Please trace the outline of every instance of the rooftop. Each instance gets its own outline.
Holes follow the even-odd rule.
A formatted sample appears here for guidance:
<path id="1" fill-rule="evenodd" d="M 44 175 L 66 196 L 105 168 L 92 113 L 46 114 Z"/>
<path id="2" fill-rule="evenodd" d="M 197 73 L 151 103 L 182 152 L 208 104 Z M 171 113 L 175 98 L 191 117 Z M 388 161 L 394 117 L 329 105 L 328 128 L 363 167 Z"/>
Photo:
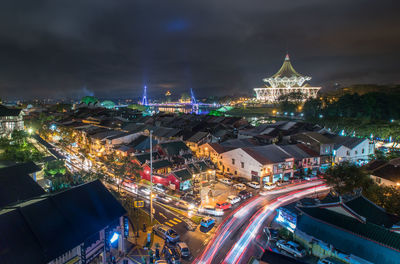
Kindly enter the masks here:
<path id="1" fill-rule="evenodd" d="M 369 222 L 363 223 L 360 222 L 354 218 L 343 215 L 332 211 L 327 209 L 319 208 L 308 208 L 300 207 L 299 209 L 309 216 L 313 218 L 326 223 L 334 226 L 338 228 L 362 237 L 375 241 L 393 249 L 400 250 L 400 234 L 392 232 L 385 228 L 374 224 Z M 300 227 L 301 230 L 301 224 Z"/>
<path id="2" fill-rule="evenodd" d="M 87 239 L 114 222 L 120 217 L 126 213 L 124 209 L 107 189 L 97 180 L 58 193 L 35 198 L 31 199 L 30 201 L 7 208 L 0 211 L 0 232 L 3 236 L 0 240 L 0 263 L 47 263 L 82 243 Z"/>

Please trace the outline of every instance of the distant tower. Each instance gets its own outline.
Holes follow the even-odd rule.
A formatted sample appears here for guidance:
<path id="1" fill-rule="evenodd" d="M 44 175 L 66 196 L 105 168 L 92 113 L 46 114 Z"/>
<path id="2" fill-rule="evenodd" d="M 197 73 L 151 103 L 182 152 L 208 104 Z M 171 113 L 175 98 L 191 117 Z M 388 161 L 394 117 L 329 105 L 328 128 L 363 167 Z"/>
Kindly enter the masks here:
<path id="1" fill-rule="evenodd" d="M 258 88 L 253 88 L 256 93 L 256 97 L 257 101 L 271 104 L 276 103 L 279 97 L 285 95 L 296 92 L 301 93 L 303 98 L 300 100 L 305 101 L 309 98 L 316 98 L 317 94 L 321 87 L 311 87 L 307 82 L 311 80 L 311 77 L 300 74 L 294 69 L 291 63 L 290 59 L 289 54 L 286 54 L 284 61 L 281 67 L 277 73 L 268 78 L 263 78 L 264 86 L 266 87 Z"/>
<path id="2" fill-rule="evenodd" d="M 144 91 L 142 99 L 142 105 L 148 105 L 147 96 L 147 86 L 144 86 Z"/>
<path id="3" fill-rule="evenodd" d="M 165 93 L 166 101 L 167 102 L 169 102 L 167 103 L 171 102 L 171 92 L 169 90 Z"/>
<path id="4" fill-rule="evenodd" d="M 192 88 L 191 89 L 191 104 L 197 104 L 196 100 L 194 96 Z"/>
<path id="5" fill-rule="evenodd" d="M 198 114 L 199 112 L 199 105 L 196 100 L 194 96 L 194 94 L 192 88 L 191 89 L 191 101 L 192 109 L 192 113 L 194 113 Z"/>

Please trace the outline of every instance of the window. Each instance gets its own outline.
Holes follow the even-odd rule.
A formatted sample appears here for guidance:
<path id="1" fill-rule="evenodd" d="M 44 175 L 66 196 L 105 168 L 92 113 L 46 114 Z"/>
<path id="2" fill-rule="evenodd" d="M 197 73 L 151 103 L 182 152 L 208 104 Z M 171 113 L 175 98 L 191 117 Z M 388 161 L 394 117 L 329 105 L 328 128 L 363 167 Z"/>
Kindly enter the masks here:
<path id="1" fill-rule="evenodd" d="M 377 177 L 376 176 L 376 181 L 379 185 L 381 182 L 381 178 Z"/>
<path id="2" fill-rule="evenodd" d="M 237 171 L 235 170 L 234 174 L 237 175 Z"/>
<path id="3" fill-rule="evenodd" d="M 355 152 L 355 155 L 359 154 L 358 153 L 357 149 Z"/>
<path id="4" fill-rule="evenodd" d="M 235 159 L 232 159 L 232 165 L 235 165 Z"/>
<path id="5" fill-rule="evenodd" d="M 230 172 L 230 168 L 227 168 L 227 171 Z"/>
<path id="6" fill-rule="evenodd" d="M 241 168 L 244 168 L 244 162 L 241 162 Z"/>
<path id="7" fill-rule="evenodd" d="M 347 151 L 346 155 L 347 153 L 347 156 L 350 156 L 350 151 Z"/>
<path id="8" fill-rule="evenodd" d="M 362 154 L 364 154 L 365 150 L 364 152 L 364 147 L 362 150 Z"/>

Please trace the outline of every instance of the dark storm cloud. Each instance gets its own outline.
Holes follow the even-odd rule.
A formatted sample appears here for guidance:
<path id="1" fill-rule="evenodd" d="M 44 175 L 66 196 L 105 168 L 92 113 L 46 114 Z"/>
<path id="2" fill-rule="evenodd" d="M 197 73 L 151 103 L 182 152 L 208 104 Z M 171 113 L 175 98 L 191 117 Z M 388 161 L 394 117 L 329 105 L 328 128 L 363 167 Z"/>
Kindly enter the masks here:
<path id="1" fill-rule="evenodd" d="M 78 97 L 90 91 L 100 97 L 132 97 L 140 95 L 143 85 L 147 83 L 151 96 L 162 94 L 169 88 L 173 94 L 179 94 L 193 87 L 197 94 L 201 96 L 239 92 L 250 92 L 253 87 L 262 85 L 261 79 L 276 72 L 282 62 L 286 49 L 290 52 L 293 64 L 298 71 L 313 76 L 312 84 L 329 87 L 337 81 L 343 85 L 357 83 L 398 83 L 400 70 L 398 66 L 400 38 L 400 19 L 397 13 L 400 7 L 398 1 L 352 0 L 306 0 L 302 1 L 282 0 L 278 1 L 256 0 L 243 1 L 235 0 L 168 0 L 83 0 L 77 1 L 43 0 L 8 0 L 0 2 L 0 77 L 1 97 L 14 98 L 53 97 Z"/>

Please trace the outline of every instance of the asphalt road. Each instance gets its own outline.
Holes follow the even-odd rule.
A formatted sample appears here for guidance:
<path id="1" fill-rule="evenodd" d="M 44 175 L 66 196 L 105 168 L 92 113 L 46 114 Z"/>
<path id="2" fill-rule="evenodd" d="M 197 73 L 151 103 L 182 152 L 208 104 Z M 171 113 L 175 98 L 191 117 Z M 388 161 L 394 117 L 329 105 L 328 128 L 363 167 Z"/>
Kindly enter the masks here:
<path id="1" fill-rule="evenodd" d="M 195 261 L 195 263 L 247 263 L 251 256 L 261 256 L 267 243 L 267 238 L 262 236 L 261 227 L 268 225 L 267 221 L 277 208 L 288 203 L 293 202 L 307 196 L 314 194 L 321 190 L 309 187 L 313 184 L 305 184 L 303 190 L 292 191 L 286 194 L 282 192 L 273 194 L 266 196 L 257 196 L 233 212 L 221 225 L 218 229 L 214 237 L 201 255 Z"/>

